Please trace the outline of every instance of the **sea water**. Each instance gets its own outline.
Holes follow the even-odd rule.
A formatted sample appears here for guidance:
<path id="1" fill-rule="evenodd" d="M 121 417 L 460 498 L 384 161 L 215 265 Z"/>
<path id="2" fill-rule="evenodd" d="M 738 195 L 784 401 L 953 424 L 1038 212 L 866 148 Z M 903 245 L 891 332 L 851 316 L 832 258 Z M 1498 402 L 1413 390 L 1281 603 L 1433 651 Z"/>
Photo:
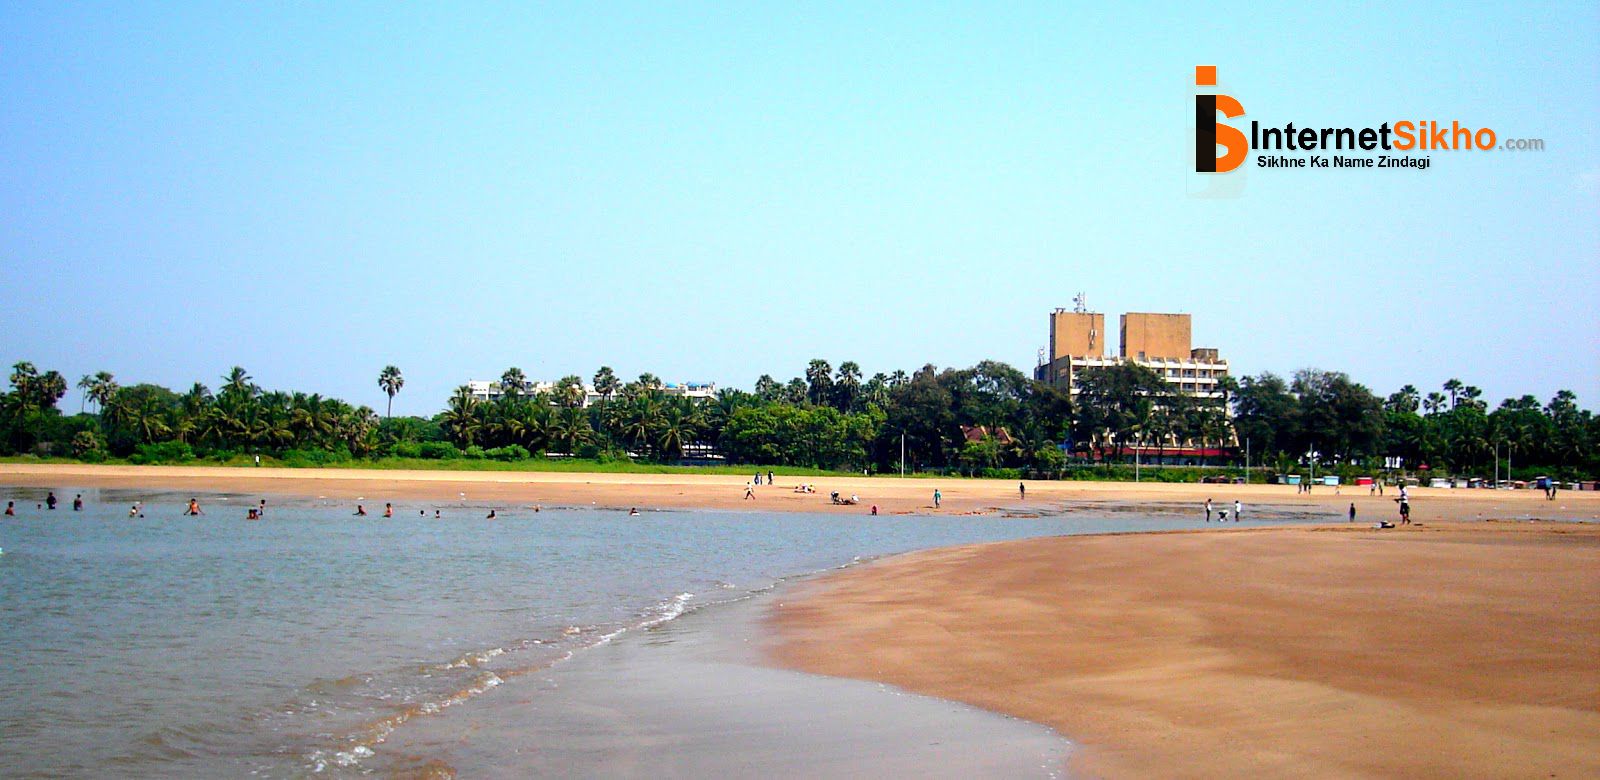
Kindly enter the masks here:
<path id="1" fill-rule="evenodd" d="M 500 507 L 491 521 L 484 506 L 401 501 L 392 518 L 379 517 L 381 503 L 366 500 L 369 516 L 355 517 L 350 502 L 272 497 L 263 520 L 244 519 L 256 496 L 202 495 L 203 516 L 183 516 L 188 494 L 88 491 L 82 513 L 67 507 L 76 489 L 65 488 L 56 511 L 34 509 L 38 490 L 0 489 L 24 508 L 0 527 L 0 777 L 89 776 L 293 776 L 390 770 L 402 761 L 385 748 L 429 718 L 465 716 L 524 675 L 547 676 L 562 664 L 629 631 L 662 624 L 691 609 L 704 614 L 789 578 L 884 554 L 963 543 L 1059 534 L 1177 527 L 1174 519 L 1123 513 L 1106 517 L 870 516 L 859 507 L 818 514 L 690 511 L 642 512 Z M 127 516 L 133 501 L 142 501 L 143 518 Z"/>

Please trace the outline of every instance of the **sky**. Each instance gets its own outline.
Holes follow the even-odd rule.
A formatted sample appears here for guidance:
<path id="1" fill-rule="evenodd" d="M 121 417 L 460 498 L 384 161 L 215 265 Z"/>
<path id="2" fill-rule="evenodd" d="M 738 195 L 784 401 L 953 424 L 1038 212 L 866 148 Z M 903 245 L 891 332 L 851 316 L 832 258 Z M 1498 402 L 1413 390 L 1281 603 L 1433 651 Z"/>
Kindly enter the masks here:
<path id="1" fill-rule="evenodd" d="M 536 379 L 615 371 L 749 388 L 759 375 L 799 376 L 810 359 L 855 360 L 870 374 L 998 359 L 1030 371 L 1047 339 L 1047 314 L 1083 291 L 1092 311 L 1192 312 L 1196 346 L 1217 346 L 1239 376 L 1312 367 L 1344 371 L 1382 395 L 1410 382 L 1428 392 L 1454 376 L 1498 399 L 1571 388 L 1588 409 L 1600 406 L 1600 4 L 1318 4 L 1275 16 L 1258 3 L 1125 4 L 1083 11 L 1070 4 L 429 4 L 0 3 L 0 358 L 78 377 L 99 370 L 182 389 L 242 364 L 264 388 L 318 392 L 383 409 L 377 374 L 391 362 L 407 377 L 395 414 L 434 414 L 455 386 L 517 366 Z M 1436 152 L 1427 171 L 1238 171 L 1226 175 L 1236 198 L 1198 198 L 1192 169 L 1194 66 L 1216 64 L 1220 87 L 1264 125 L 1364 127 L 1405 118 L 1444 120 L 1546 142 L 1544 152 Z"/>

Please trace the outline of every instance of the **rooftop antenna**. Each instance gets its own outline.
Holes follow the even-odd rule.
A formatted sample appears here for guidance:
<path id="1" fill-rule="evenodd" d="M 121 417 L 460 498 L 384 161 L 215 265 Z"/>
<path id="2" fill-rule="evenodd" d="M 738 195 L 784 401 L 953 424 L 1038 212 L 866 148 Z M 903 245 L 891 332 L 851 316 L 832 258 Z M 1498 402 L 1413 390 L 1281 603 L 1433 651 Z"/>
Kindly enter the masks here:
<path id="1" fill-rule="evenodd" d="M 1079 292 L 1074 298 L 1074 313 L 1083 313 L 1087 312 L 1086 301 L 1086 296 L 1084 292 Z"/>

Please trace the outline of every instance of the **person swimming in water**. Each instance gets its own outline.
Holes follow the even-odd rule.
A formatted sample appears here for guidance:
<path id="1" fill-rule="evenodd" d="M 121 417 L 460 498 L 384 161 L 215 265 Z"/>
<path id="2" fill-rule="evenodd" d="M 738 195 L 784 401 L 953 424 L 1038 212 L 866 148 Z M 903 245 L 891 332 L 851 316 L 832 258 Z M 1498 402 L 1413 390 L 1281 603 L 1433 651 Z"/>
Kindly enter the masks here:
<path id="1" fill-rule="evenodd" d="M 13 501 L 8 501 L 5 508 L 4 512 L 4 516 L 15 516 L 14 503 Z"/>
<path id="2" fill-rule="evenodd" d="M 73 502 L 73 511 L 82 511 L 84 504 L 81 494 L 77 494 Z"/>
<path id="3" fill-rule="evenodd" d="M 485 519 L 491 520 L 496 519 L 497 515 L 495 510 L 491 509 Z"/>
<path id="4" fill-rule="evenodd" d="M 383 517 L 388 518 L 393 518 L 393 513 L 392 504 L 386 503 L 384 512 Z"/>
<path id="5" fill-rule="evenodd" d="M 259 520 L 260 516 L 257 508 L 252 507 L 247 510 L 247 520 Z"/>
<path id="6" fill-rule="evenodd" d="M 58 504 L 58 500 L 52 490 L 47 494 L 46 503 L 48 510 L 54 510 Z"/>
<path id="7" fill-rule="evenodd" d="M 363 505 L 358 504 L 353 516 L 366 516 L 367 513 Z"/>
<path id="8" fill-rule="evenodd" d="M 203 514 L 197 499 L 191 498 L 187 509 L 184 514 L 188 516 L 197 516 Z"/>

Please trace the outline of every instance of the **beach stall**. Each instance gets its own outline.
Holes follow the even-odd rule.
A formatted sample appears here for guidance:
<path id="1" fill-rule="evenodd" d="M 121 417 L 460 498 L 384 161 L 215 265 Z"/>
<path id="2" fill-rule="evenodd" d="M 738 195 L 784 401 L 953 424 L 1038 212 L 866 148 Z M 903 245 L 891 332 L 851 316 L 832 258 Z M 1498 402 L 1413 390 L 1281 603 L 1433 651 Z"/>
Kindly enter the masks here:
<path id="1" fill-rule="evenodd" d="M 1301 485 L 1301 475 L 1297 474 L 1284 475 L 1284 483 L 1291 485 Z"/>
<path id="2" fill-rule="evenodd" d="M 1321 478 L 1321 482 L 1324 486 L 1335 487 L 1339 486 L 1341 481 L 1341 477 L 1334 475 L 1327 475 Z"/>
<path id="3" fill-rule="evenodd" d="M 1360 476 L 1355 478 L 1355 486 L 1371 486 L 1374 484 L 1375 478 L 1370 476 Z"/>

